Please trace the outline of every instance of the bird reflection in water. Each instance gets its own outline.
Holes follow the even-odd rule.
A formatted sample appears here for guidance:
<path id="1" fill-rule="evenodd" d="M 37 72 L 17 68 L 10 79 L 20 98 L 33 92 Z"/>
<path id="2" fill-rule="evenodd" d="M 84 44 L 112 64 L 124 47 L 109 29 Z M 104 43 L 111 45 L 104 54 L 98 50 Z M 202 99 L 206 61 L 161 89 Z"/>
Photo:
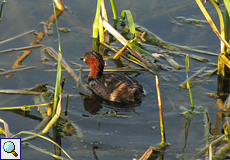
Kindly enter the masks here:
<path id="1" fill-rule="evenodd" d="M 135 107 L 140 106 L 142 101 L 140 100 L 134 102 L 128 103 L 119 103 L 105 100 L 94 94 L 91 94 L 91 96 L 85 95 L 84 96 L 83 102 L 85 110 L 90 113 L 94 115 L 99 113 L 99 111 L 104 107 L 109 108 L 112 110 L 108 112 L 105 114 L 115 114 L 119 112 L 135 112 Z"/>

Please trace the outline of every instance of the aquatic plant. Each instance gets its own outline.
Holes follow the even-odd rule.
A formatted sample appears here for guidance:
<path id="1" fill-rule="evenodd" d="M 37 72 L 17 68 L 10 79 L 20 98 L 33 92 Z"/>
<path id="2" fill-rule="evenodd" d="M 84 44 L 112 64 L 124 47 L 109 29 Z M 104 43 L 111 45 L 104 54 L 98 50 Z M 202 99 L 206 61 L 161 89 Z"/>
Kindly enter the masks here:
<path id="1" fill-rule="evenodd" d="M 223 78 L 221 77 L 225 77 L 230 68 L 230 62 L 229 58 L 230 48 L 229 41 L 230 43 L 230 19 L 229 15 L 230 11 L 230 4 L 229 0 L 223 0 L 223 1 L 225 5 L 225 12 L 224 19 L 219 7 L 220 1 L 216 1 L 210 0 L 211 4 L 212 3 L 216 10 L 218 14 L 220 23 L 220 33 L 208 13 L 203 5 L 200 0 L 196 0 L 197 3 L 205 17 L 209 23 L 212 29 L 216 34 L 220 40 L 221 42 L 221 48 L 220 53 L 218 57 L 218 76 L 217 93 L 219 97 L 219 91 L 224 91 L 223 87 L 224 88 L 229 88 L 222 84 Z M 229 138 L 229 120 L 229 116 L 226 112 L 226 116 L 227 121 L 223 124 L 224 134 L 213 140 L 213 137 L 209 137 L 209 132 L 211 132 L 206 129 L 205 130 L 205 134 L 207 143 L 207 146 L 198 153 L 194 158 L 197 158 L 209 151 L 209 159 L 224 159 L 227 157 L 226 153 L 229 152 L 230 147 Z M 206 128 L 210 129 L 210 125 L 211 127 L 209 120 L 208 113 L 206 110 L 205 117 L 205 127 Z M 226 108 L 229 109 L 229 94 L 228 96 L 228 100 L 226 100 L 226 105 L 222 108 Z M 216 147 L 220 145 L 226 145 L 216 151 Z M 228 68 L 224 67 L 227 66 Z"/>
<path id="2" fill-rule="evenodd" d="M 156 85 L 157 92 L 158 102 L 159 110 L 160 124 L 162 141 L 161 142 L 159 145 L 161 148 L 165 149 L 168 144 L 166 140 L 165 131 L 164 125 L 163 114 L 162 106 L 161 97 L 159 84 L 159 80 L 157 75 L 155 75 Z"/>
<path id="3" fill-rule="evenodd" d="M 53 1 L 53 6 L 55 18 L 56 24 L 57 33 L 58 37 L 58 43 L 59 49 L 57 70 L 56 83 L 55 88 L 54 101 L 53 108 L 52 117 L 54 117 L 56 113 L 58 101 L 59 101 L 59 95 L 60 95 L 62 90 L 61 89 L 60 85 L 61 79 L 61 71 L 62 61 L 61 63 L 62 59 L 62 53 L 61 49 L 60 36 L 58 28 L 57 18 L 55 9 L 55 5 L 54 0 Z M 57 123 L 56 124 L 57 126 Z"/>
<path id="4" fill-rule="evenodd" d="M 224 0 L 225 6 L 225 24 L 224 21 L 223 16 L 217 4 L 212 0 L 209 1 L 212 3 L 216 10 L 218 14 L 220 23 L 220 33 L 218 30 L 214 22 L 213 21 L 205 8 L 202 3 L 201 0 L 196 0 L 197 3 L 202 12 L 209 23 L 212 29 L 216 34 L 220 40 L 221 42 L 221 48 L 220 53 L 218 59 L 218 75 L 226 76 L 225 75 L 225 65 L 229 67 L 227 68 L 230 68 L 230 62 L 228 58 L 227 53 L 229 52 L 230 48 L 229 42 L 230 38 L 229 24 L 230 20 L 229 16 L 230 8 L 230 3 L 228 0 Z"/>
<path id="5" fill-rule="evenodd" d="M 191 90 L 190 85 L 188 73 L 189 69 L 189 57 L 187 54 L 185 58 L 186 72 L 186 84 L 187 88 L 189 91 L 190 102 L 191 106 L 190 105 L 191 111 L 190 109 L 186 109 L 186 107 L 182 107 L 181 105 L 180 110 L 181 110 L 183 115 L 188 119 L 190 119 L 192 114 L 197 115 L 199 115 L 201 110 L 203 110 L 203 108 L 204 107 L 200 106 L 195 107 L 194 104 Z"/>
<path id="6" fill-rule="evenodd" d="M 127 48 L 131 54 L 137 58 L 131 58 L 134 63 L 139 61 L 145 65 L 147 65 L 147 68 L 153 68 L 152 65 L 145 60 L 140 53 L 142 53 L 153 59 L 158 60 L 160 60 L 154 56 L 147 51 L 143 49 L 136 44 L 136 34 L 135 27 L 131 12 L 128 10 L 124 10 L 122 11 L 120 21 L 124 21 L 127 16 L 129 27 L 130 27 L 131 39 L 130 41 L 126 40 L 115 28 L 108 23 L 108 20 L 106 11 L 104 3 L 104 0 L 98 0 L 97 5 L 96 13 L 93 25 L 93 36 L 92 34 L 93 40 L 93 50 L 99 50 L 97 46 L 98 45 L 97 41 L 99 40 L 102 45 L 110 47 L 105 42 L 105 31 L 107 31 L 113 35 L 118 41 L 124 45 L 124 47 L 120 50 L 119 54 L 118 54 L 111 58 L 113 58 L 118 59 Z M 111 3 L 114 16 L 115 23 L 116 25 L 117 18 L 117 14 L 116 9 L 115 2 L 111 0 Z M 102 11 L 102 15 L 100 14 Z M 118 51 L 112 50 L 116 52 Z M 139 62 L 140 66 L 143 66 L 140 64 Z M 101 47 L 100 50 L 102 49 Z"/>

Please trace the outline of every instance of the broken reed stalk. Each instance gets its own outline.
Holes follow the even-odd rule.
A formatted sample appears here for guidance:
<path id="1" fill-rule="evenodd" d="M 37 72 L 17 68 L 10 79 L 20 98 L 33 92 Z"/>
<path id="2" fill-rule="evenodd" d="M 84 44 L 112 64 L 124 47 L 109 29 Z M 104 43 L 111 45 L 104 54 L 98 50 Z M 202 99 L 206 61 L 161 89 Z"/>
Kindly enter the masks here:
<path id="1" fill-rule="evenodd" d="M 62 63 L 62 67 L 72 76 L 77 83 L 80 81 L 80 80 L 73 70 L 71 68 L 66 61 L 62 58 L 62 62 L 60 63 Z M 44 50 L 48 52 L 48 54 L 52 57 L 57 61 L 58 61 L 58 53 L 51 47 L 46 47 Z"/>
<path id="2" fill-rule="evenodd" d="M 161 100 L 160 89 L 159 84 L 159 80 L 157 75 L 155 75 L 156 83 L 157 94 L 158 100 L 159 111 L 160 123 L 161 132 L 162 140 L 160 144 L 161 147 L 165 147 L 167 145 L 164 126 L 163 116 L 162 105 Z"/>
<path id="3" fill-rule="evenodd" d="M 36 66 L 32 66 L 28 67 L 25 67 L 11 70 L 3 72 L 0 73 L 0 76 L 6 75 L 12 73 L 20 71 L 23 71 L 36 68 Z"/>
<path id="4" fill-rule="evenodd" d="M 55 3 L 57 8 L 62 11 L 66 10 L 65 9 L 65 8 L 61 0 L 54 0 Z"/>
<path id="5" fill-rule="evenodd" d="M 24 36 L 32 34 L 36 34 L 36 31 L 35 30 L 31 30 L 31 31 L 26 32 L 16 36 L 8 39 L 6 40 L 1 41 L 0 44 L 0 45 L 11 41 Z"/>
<path id="6" fill-rule="evenodd" d="M 74 71 L 69 66 L 63 58 L 62 59 L 62 66 L 74 79 L 77 83 L 77 87 L 78 86 L 80 81 L 80 84 L 84 90 L 85 90 L 87 94 L 90 94 L 91 91 L 84 85 L 82 84 L 81 75 L 80 78 L 78 78 Z M 58 61 L 58 55 L 56 51 L 51 47 L 47 47 L 43 50 L 46 50 L 49 54 L 52 57 L 56 60 Z M 82 66 L 78 65 L 80 66 L 80 76 L 81 74 L 82 70 Z"/>
<path id="7" fill-rule="evenodd" d="M 0 51 L 0 54 L 5 53 L 14 52 L 18 52 L 26 50 L 30 50 L 31 49 L 43 47 L 43 45 L 41 44 L 37 45 L 35 45 L 24 47 L 17 48 L 13 48 L 5 50 Z"/>
<path id="8" fill-rule="evenodd" d="M 150 157 L 153 152 L 154 151 L 152 146 L 149 147 L 149 148 L 143 155 L 139 160 L 146 160 Z"/>

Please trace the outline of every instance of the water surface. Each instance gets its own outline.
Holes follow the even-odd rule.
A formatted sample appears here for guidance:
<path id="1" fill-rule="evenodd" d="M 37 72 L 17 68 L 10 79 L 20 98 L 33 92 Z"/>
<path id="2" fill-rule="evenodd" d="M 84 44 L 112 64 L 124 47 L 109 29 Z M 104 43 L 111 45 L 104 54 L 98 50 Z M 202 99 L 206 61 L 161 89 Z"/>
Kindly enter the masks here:
<path id="1" fill-rule="evenodd" d="M 112 106 L 104 102 L 97 103 L 93 102 L 96 106 L 94 108 L 84 105 L 87 100 L 80 97 L 71 98 L 69 102 L 69 108 L 68 117 L 81 128 L 84 138 L 80 139 L 75 136 L 63 138 L 61 140 L 61 145 L 73 159 L 98 159 L 102 160 L 111 159 L 125 159 L 140 158 L 149 147 L 151 145 L 157 145 L 161 140 L 159 122 L 159 115 L 155 84 L 155 75 L 147 72 L 129 73 L 131 77 L 136 77 L 137 80 L 141 82 L 147 93 L 140 103 L 126 108 Z M 182 26 L 180 27 L 171 22 L 180 16 L 202 20 L 205 19 L 195 1 L 183 0 L 147 0 L 143 1 L 133 0 L 125 0 L 127 1 L 116 0 L 119 15 L 123 9 L 131 10 L 135 23 L 146 28 L 166 41 L 171 43 L 189 46 L 207 46 L 207 50 L 215 53 L 219 53 L 220 47 L 218 38 L 212 31 L 208 23 L 201 28 L 181 22 Z M 190 104 L 188 90 L 179 88 L 179 84 L 186 79 L 184 70 L 173 72 L 159 70 L 161 92 L 167 141 L 171 144 L 166 150 L 164 154 L 164 159 L 191 159 L 201 148 L 205 146 L 203 114 L 193 116 L 190 122 L 180 114 L 179 106 L 184 106 L 189 108 Z M 83 56 L 85 52 L 92 49 L 92 26 L 95 14 L 96 2 L 87 0 L 83 1 L 70 0 L 63 2 L 68 9 L 58 20 L 58 26 L 70 29 L 70 33 L 60 33 L 63 58 L 69 63 L 73 61 L 82 65 L 87 68 L 84 62 L 80 61 L 78 58 Z M 2 19 L 0 23 L 0 29 L 1 41 L 17 35 L 31 30 L 44 31 L 44 29 L 40 22 L 47 21 L 52 13 L 52 2 L 47 0 L 33 1 L 18 1 L 14 0 L 6 3 L 3 9 Z M 21 89 L 30 88 L 38 84 L 48 83 L 51 87 L 55 85 L 56 72 L 45 70 L 57 68 L 41 63 L 41 49 L 34 49 L 29 57 L 23 62 L 23 66 L 37 66 L 34 70 L 29 70 L 14 74 L 13 78 L 0 77 L 0 89 Z M 15 134 L 23 130 L 27 131 L 32 130 L 40 123 L 41 114 L 35 109 L 31 109 L 29 113 L 14 112 L 6 111 L 0 111 L 0 118 L 4 119 L 9 125 L 11 133 Z M 211 92 L 216 93 L 216 75 L 210 77 L 211 82 L 205 83 L 193 87 L 192 92 L 195 105 L 202 106 L 209 111 L 210 120 L 215 124 L 218 107 L 216 104 L 216 99 L 208 97 L 206 93 Z M 1 94 L 0 99 L 0 106 L 5 107 L 34 104 L 33 100 L 33 96 L 11 95 Z M 34 37 L 33 35 L 29 35 L 2 45 L 0 45 L 0 50 L 29 46 Z M 16 58 L 22 55 L 22 52 L 13 52 L 11 53 L 1 54 L 0 67 L 6 70 L 11 70 Z M 66 77 L 65 92 L 74 94 L 85 93 L 82 88 L 76 88 L 76 83 L 71 76 L 64 72 L 61 74 Z M 22 159 L 54 159 L 27 147 L 22 149 Z M 41 42 L 45 47 L 49 46 L 58 51 L 57 35 L 55 29 L 52 36 L 45 36 Z M 53 144 L 38 138 L 30 141 L 34 145 L 54 153 Z M 108 117 L 103 115 L 109 111 L 117 111 L 117 113 L 132 116 L 132 118 L 128 118 Z M 196 69 L 204 66 L 208 66 L 208 62 L 199 62 L 195 60 L 190 60 L 190 69 Z M 218 17 L 213 7 L 209 3 L 205 4 L 214 20 L 218 25 Z M 112 12 L 108 1 L 106 5 L 108 13 L 109 22 L 113 22 Z M 213 63 L 217 63 L 217 56 L 201 55 L 207 58 Z M 177 62 L 184 66 L 184 57 L 173 57 Z M 185 126 L 190 125 L 187 140 L 185 142 Z M 87 79 L 88 72 L 83 72 L 85 83 Z M 108 66 L 115 66 L 113 62 L 108 61 Z M 52 129 L 48 135 L 52 137 Z M 50 61 L 54 62 L 52 58 L 49 57 Z M 65 106 L 65 98 L 62 105 Z M 208 69 L 214 69 L 212 66 Z"/>

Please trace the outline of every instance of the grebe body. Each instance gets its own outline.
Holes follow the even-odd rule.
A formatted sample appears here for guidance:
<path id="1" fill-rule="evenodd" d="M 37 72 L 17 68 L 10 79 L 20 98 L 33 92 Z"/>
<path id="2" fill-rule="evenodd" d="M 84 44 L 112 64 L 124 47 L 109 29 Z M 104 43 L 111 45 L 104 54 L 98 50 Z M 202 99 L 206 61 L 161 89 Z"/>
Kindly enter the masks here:
<path id="1" fill-rule="evenodd" d="M 80 58 L 90 67 L 90 71 L 87 82 L 89 87 L 95 94 L 104 99 L 111 101 L 125 103 L 132 102 L 140 99 L 143 95 L 143 88 L 141 84 L 136 80 L 128 77 L 126 75 L 114 72 L 110 73 L 103 74 L 104 64 L 103 58 L 100 54 L 100 53 L 93 51 L 90 51 L 86 52 L 83 58 Z"/>

